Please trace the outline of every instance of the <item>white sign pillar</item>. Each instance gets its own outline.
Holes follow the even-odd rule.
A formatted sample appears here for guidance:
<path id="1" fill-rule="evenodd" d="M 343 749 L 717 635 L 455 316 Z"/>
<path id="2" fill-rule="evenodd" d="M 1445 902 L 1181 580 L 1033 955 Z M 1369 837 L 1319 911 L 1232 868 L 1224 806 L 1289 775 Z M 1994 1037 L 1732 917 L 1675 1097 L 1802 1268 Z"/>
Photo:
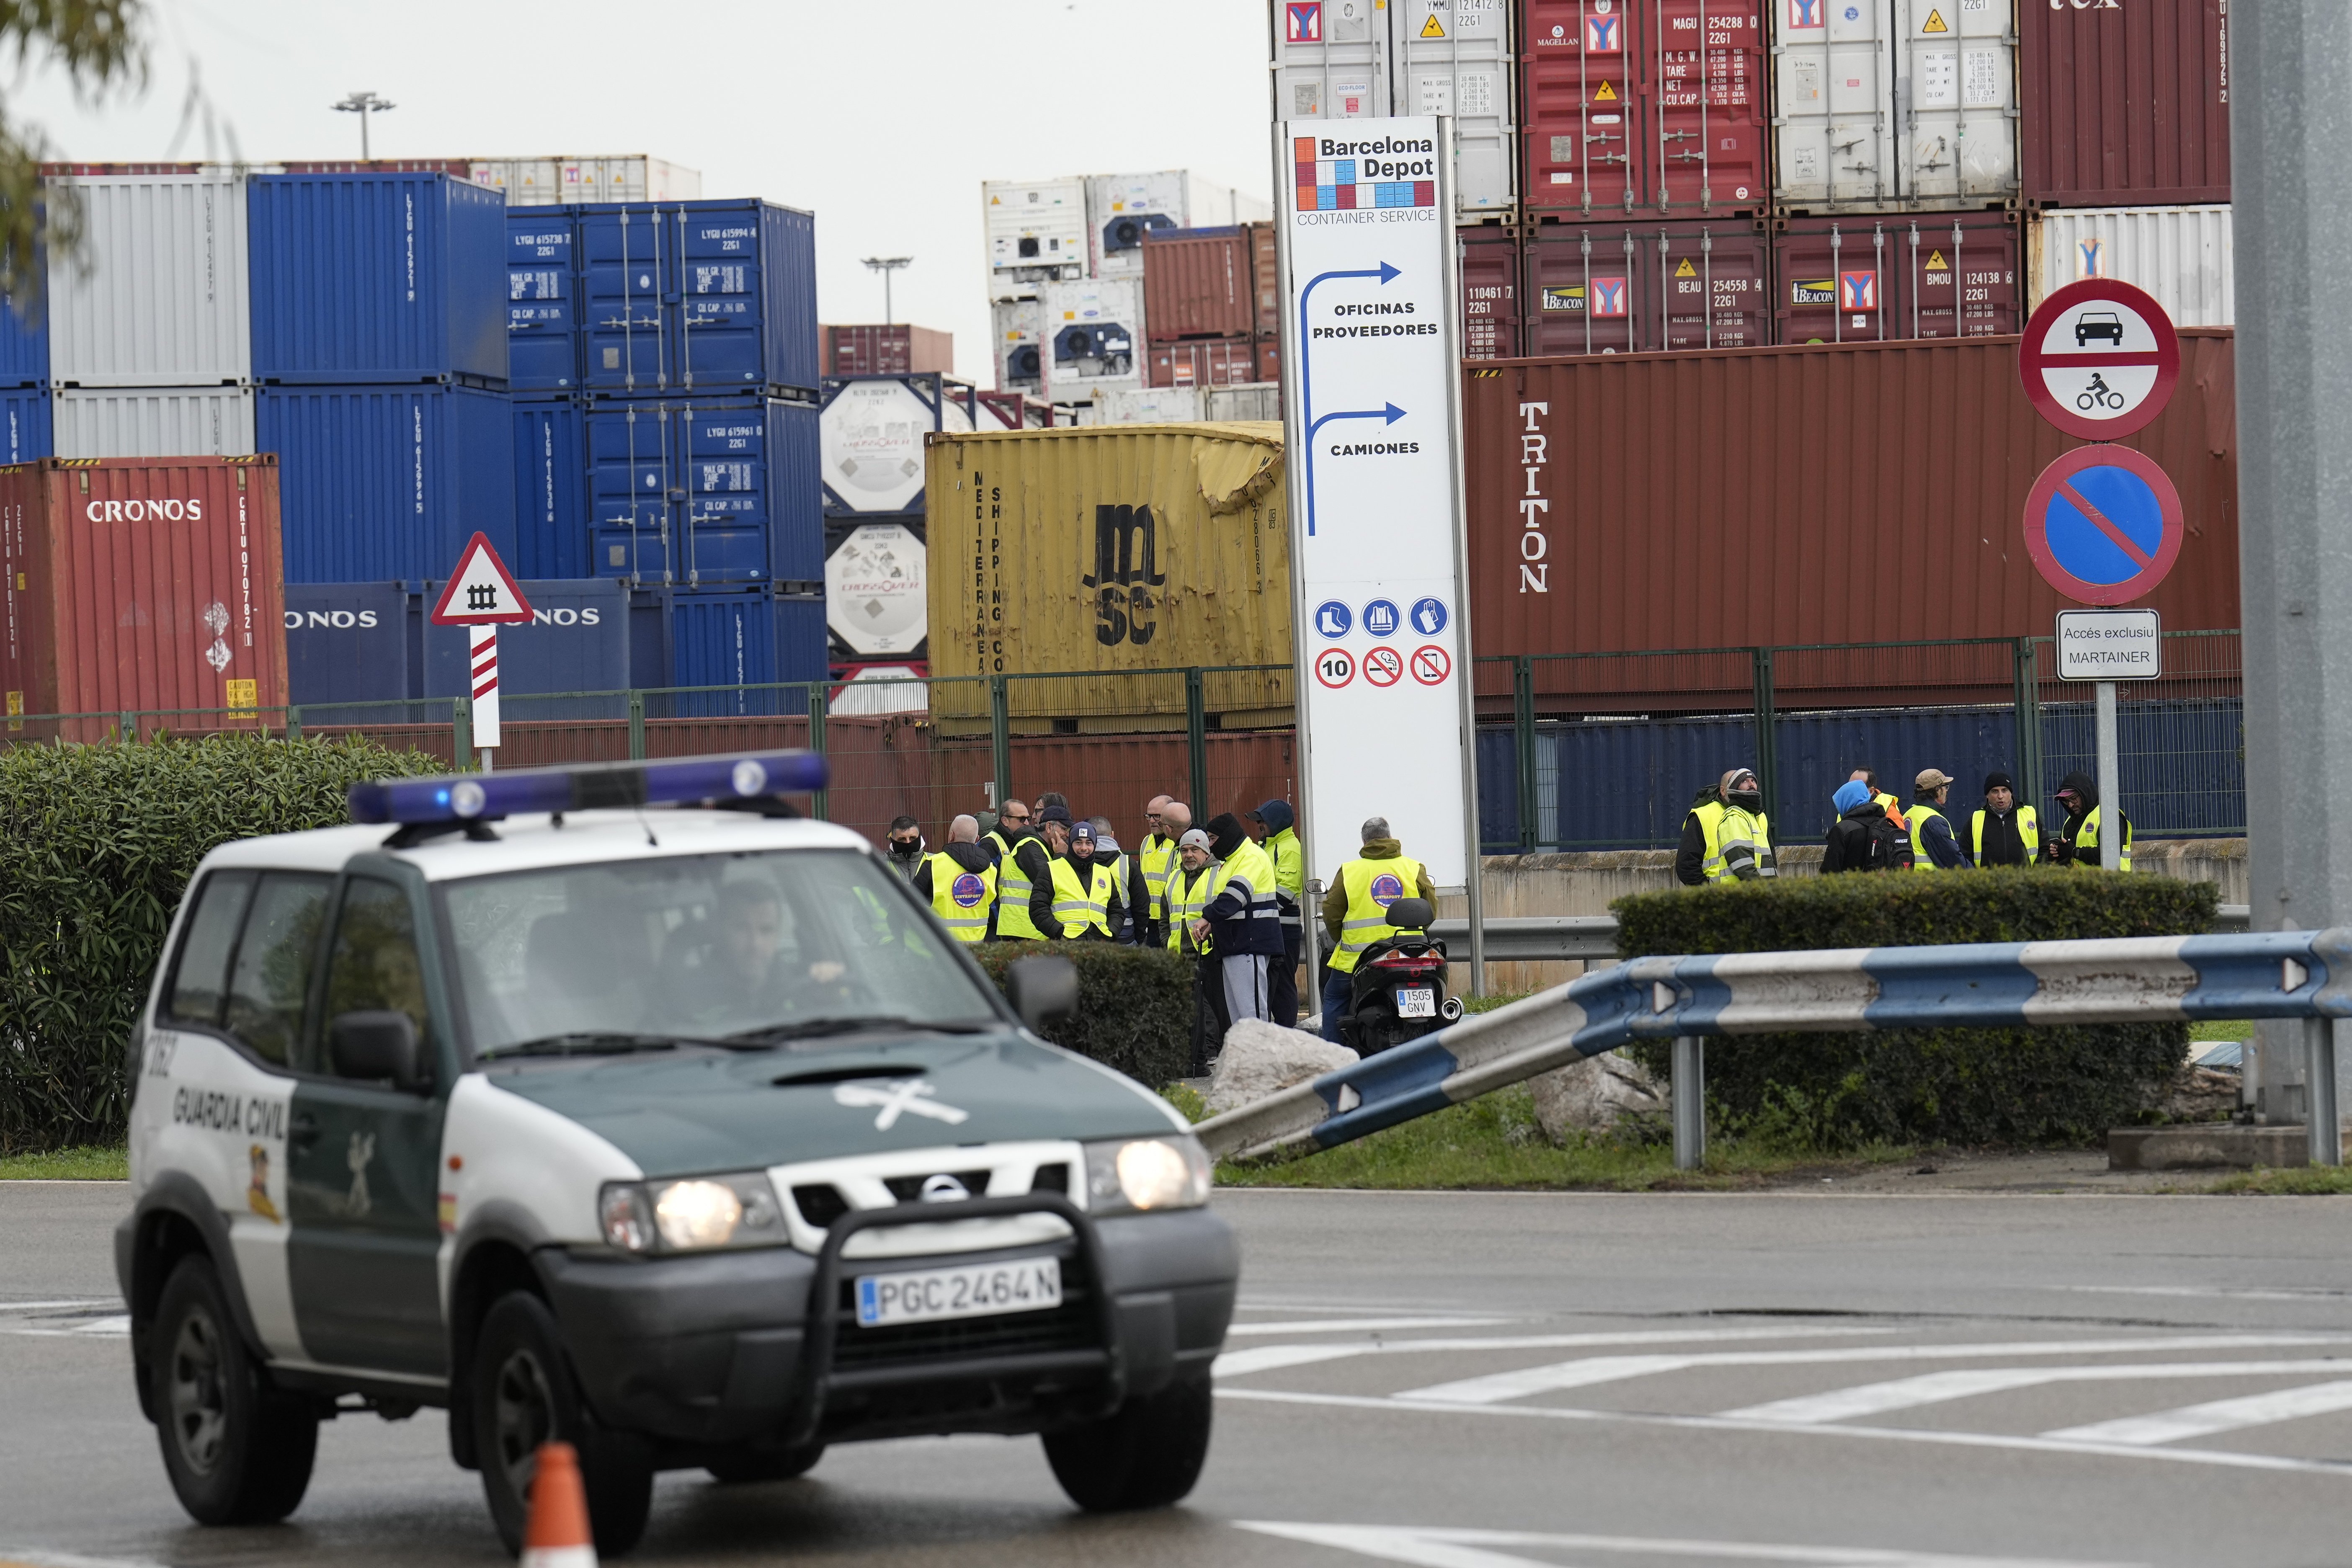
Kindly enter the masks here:
<path id="1" fill-rule="evenodd" d="M 481 750 L 495 750 L 500 743 L 499 687 L 497 661 L 497 624 L 488 623 L 469 626 L 469 661 L 472 705 L 471 734 L 474 746 Z M 485 770 L 490 766 L 489 759 L 484 758 Z"/>
<path id="2" fill-rule="evenodd" d="M 500 623 L 527 624 L 533 618 L 530 605 L 486 535 L 477 531 L 465 547 L 429 617 L 435 625 L 467 626 L 469 639 L 468 691 L 471 700 L 470 744 L 481 754 L 481 766 L 486 773 L 493 767 L 489 754 L 500 744 L 499 686 L 497 652 L 497 627 Z"/>
<path id="3" fill-rule="evenodd" d="M 1285 285 L 1286 451 L 1292 548 L 1301 763 L 1298 802 L 1309 877 L 1328 881 L 1358 851 L 1361 822 L 1381 816 L 1441 890 L 1467 894 L 1474 989 L 1483 990 L 1475 752 L 1460 439 L 1458 324 L 1448 126 L 1435 116 L 1378 120 L 1296 121 L 1277 127 L 1278 228 Z"/>

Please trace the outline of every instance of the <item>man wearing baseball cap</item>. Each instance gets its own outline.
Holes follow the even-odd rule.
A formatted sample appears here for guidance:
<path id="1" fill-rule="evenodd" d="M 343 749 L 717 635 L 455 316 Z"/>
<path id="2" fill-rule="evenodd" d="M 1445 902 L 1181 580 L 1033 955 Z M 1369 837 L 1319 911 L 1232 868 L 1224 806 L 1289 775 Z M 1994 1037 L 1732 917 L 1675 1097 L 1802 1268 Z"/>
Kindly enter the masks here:
<path id="1" fill-rule="evenodd" d="M 1913 854 L 1913 870 L 1929 871 L 1969 868 L 1969 862 L 1947 818 L 1936 808 L 1947 803 L 1952 778 L 1932 766 L 1918 773 L 1915 781 L 1915 805 L 1906 815 Z"/>

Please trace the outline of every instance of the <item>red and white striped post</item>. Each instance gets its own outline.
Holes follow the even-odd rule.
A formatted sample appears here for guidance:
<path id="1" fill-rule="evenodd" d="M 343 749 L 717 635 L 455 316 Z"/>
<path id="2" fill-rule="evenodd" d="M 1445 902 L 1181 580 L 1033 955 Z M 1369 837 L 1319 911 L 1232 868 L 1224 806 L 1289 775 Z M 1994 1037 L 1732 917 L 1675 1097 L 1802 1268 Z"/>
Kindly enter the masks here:
<path id="1" fill-rule="evenodd" d="M 474 746 L 484 751 L 494 751 L 500 743 L 499 722 L 499 698 L 496 622 L 473 625 L 469 628 L 472 711 L 471 729 Z M 487 755 L 482 761 L 486 772 L 492 766 Z"/>
<path id="2" fill-rule="evenodd" d="M 465 548 L 430 617 L 436 625 L 464 626 L 468 629 L 472 745 L 480 754 L 483 772 L 492 769 L 490 754 L 501 742 L 497 633 L 499 623 L 529 623 L 533 617 L 529 604 L 487 537 L 478 531 Z"/>

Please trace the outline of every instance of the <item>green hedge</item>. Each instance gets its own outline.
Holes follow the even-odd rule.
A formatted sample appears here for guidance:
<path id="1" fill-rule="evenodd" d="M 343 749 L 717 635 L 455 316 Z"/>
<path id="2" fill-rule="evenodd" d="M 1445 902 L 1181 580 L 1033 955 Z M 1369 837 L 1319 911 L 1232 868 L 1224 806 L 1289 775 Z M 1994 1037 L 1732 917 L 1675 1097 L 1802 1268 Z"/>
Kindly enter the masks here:
<path id="1" fill-rule="evenodd" d="M 1912 1030 L 1745 1037 L 1711 1042 L 1706 1062 L 1707 1096 L 1733 1119 L 1790 1121 L 1824 1148 L 1877 1141 L 1996 1145 L 2079 1143 L 2128 1122 L 2184 1062 L 2189 1037 L 2185 1023 L 2006 1030 Z M 1611 906 L 1620 921 L 1619 951 L 1623 957 L 2206 933 L 2214 926 L 2217 889 L 2210 884 L 2090 870 L 2006 868 L 1941 875 L 1829 876 L 1726 885 L 1625 897 Z M 1655 1042 L 1631 1052 L 1654 1073 L 1668 1071 L 1670 1046 Z"/>
<path id="2" fill-rule="evenodd" d="M 1044 1033 L 1055 1044 L 1098 1061 L 1155 1089 L 1183 1079 L 1190 1069 L 1190 1033 L 1194 1009 L 1192 968 L 1186 960 L 1161 948 L 1126 947 L 1105 942 L 987 942 L 974 952 L 991 978 L 1003 988 L 1007 966 L 1017 959 L 1042 954 L 1068 958 L 1077 966 L 1078 1005 L 1074 1014 L 1053 1022 Z"/>
<path id="3" fill-rule="evenodd" d="M 196 863 L 212 847 L 237 838 L 347 822 L 346 788 L 356 780 L 438 770 L 434 758 L 366 743 L 227 736 L 121 746 L 21 746 L 0 751 L 0 1154 L 121 1140 L 129 1109 L 122 1047 L 143 999 L 171 920 Z"/>

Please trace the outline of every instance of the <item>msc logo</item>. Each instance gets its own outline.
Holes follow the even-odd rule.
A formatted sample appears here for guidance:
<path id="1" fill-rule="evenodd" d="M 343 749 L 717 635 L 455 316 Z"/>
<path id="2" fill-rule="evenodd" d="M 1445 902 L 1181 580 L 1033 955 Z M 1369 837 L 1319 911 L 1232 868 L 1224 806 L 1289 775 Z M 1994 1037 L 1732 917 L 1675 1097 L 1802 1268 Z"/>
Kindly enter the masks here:
<path id="1" fill-rule="evenodd" d="M 1381 873 L 1373 879 L 1369 889 L 1370 898 L 1384 909 L 1403 896 L 1403 889 L 1400 879 L 1391 873 Z"/>
<path id="2" fill-rule="evenodd" d="M 1110 647 L 1124 642 L 1140 647 L 1149 643 L 1156 633 L 1156 601 L 1152 590 L 1165 583 L 1156 563 L 1156 522 L 1149 506 L 1099 505 L 1096 509 L 1095 572 L 1081 578 L 1081 586 L 1094 591 L 1097 620 L 1096 634 L 1098 643 Z"/>
<path id="3" fill-rule="evenodd" d="M 956 877 L 950 886 L 950 899 L 961 908 L 971 909 L 981 903 L 985 898 L 986 890 L 982 879 L 976 874 L 966 872 Z"/>

